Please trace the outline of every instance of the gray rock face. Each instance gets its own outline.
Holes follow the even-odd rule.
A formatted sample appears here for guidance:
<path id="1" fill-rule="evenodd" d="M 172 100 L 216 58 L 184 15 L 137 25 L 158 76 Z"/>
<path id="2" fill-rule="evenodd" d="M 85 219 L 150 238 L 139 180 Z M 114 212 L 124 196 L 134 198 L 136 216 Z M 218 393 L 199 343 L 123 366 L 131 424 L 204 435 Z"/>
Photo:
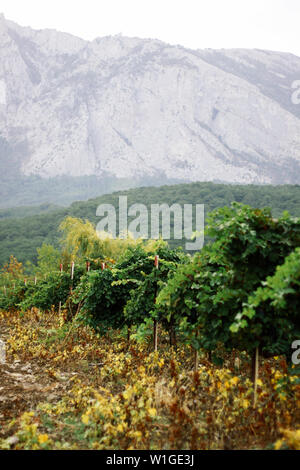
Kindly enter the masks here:
<path id="1" fill-rule="evenodd" d="M 158 41 L 118 36 L 101 38 L 88 42 L 64 33 L 50 30 L 38 31 L 19 26 L 0 15 L 0 149 L 10 149 L 0 158 L 4 171 L 12 166 L 19 168 L 24 175 L 36 174 L 45 177 L 64 175 L 113 175 L 121 178 L 151 176 L 160 173 L 170 178 L 193 181 L 216 181 L 250 183 L 300 183 L 300 106 L 292 103 L 292 82 L 300 79 L 300 58 L 290 54 L 258 50 L 190 50 Z"/>

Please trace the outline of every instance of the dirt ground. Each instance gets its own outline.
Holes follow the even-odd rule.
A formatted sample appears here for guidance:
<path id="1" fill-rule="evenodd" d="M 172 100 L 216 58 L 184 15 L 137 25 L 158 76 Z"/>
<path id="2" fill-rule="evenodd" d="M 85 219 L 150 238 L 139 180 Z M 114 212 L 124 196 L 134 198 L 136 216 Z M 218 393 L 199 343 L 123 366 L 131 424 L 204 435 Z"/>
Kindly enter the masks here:
<path id="1" fill-rule="evenodd" d="M 71 378 L 75 376 L 82 376 L 80 369 L 81 363 L 74 364 L 66 363 L 61 368 L 58 363 L 54 373 L 53 368 L 53 361 L 37 358 L 31 358 L 31 360 L 22 360 L 18 359 L 12 360 L 9 356 L 4 363 L 0 363 L 0 439 L 6 437 L 11 434 L 11 429 L 8 430 L 7 423 L 17 419 L 26 411 L 34 410 L 40 402 L 55 403 L 65 396 L 72 387 Z M 0 324 L 0 339 L 6 343 L 10 335 L 10 329 Z M 74 370 L 78 369 L 77 373 Z"/>

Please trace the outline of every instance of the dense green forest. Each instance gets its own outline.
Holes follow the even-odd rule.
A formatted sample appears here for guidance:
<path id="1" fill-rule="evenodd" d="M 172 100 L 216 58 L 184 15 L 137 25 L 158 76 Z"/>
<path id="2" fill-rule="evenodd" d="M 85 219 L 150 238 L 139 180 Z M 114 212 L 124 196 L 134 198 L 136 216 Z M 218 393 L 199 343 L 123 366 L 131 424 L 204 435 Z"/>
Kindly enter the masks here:
<path id="1" fill-rule="evenodd" d="M 67 216 L 71 216 L 89 220 L 95 224 L 100 220 L 96 215 L 96 209 L 99 204 L 109 203 L 114 205 L 118 214 L 119 195 L 128 195 L 128 206 L 135 203 L 141 203 L 147 205 L 165 203 L 171 205 L 175 203 L 184 204 L 205 204 L 205 214 L 216 208 L 230 205 L 234 201 L 241 202 L 258 208 L 271 207 L 273 217 L 278 217 L 283 211 L 287 211 L 294 216 L 300 217 L 300 185 L 267 186 L 241 185 L 231 185 L 208 183 L 193 183 L 156 187 L 145 187 L 117 192 L 86 201 L 75 202 L 66 208 L 54 209 L 56 207 L 44 205 L 34 208 L 4 210 L 0 211 L 0 264 L 7 262 L 11 254 L 15 255 L 20 262 L 31 261 L 35 263 L 37 259 L 36 249 L 44 243 L 52 244 L 57 247 L 59 238 L 58 227 L 61 221 Z M 184 240 L 171 241 L 171 246 L 184 245 Z"/>
<path id="2" fill-rule="evenodd" d="M 27 216 L 31 216 L 35 215 L 48 213 L 57 210 L 61 209 L 61 206 L 49 203 L 44 203 L 37 206 L 22 206 L 11 208 L 4 209 L 0 209 L 0 220 L 11 218 L 22 218 Z"/>

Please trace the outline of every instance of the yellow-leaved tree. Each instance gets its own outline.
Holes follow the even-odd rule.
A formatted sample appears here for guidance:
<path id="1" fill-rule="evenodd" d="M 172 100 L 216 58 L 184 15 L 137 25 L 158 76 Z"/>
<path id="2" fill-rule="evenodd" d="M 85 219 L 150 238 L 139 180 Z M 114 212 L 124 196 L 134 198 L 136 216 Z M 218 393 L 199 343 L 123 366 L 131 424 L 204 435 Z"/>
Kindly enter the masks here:
<path id="1" fill-rule="evenodd" d="M 0 285 L 7 285 L 11 282 L 19 279 L 23 276 L 24 272 L 24 268 L 22 263 L 18 261 L 16 257 L 13 255 L 11 255 L 8 262 L 4 265 L 0 273 Z"/>
<path id="2" fill-rule="evenodd" d="M 68 262 L 71 260 L 95 259 L 108 260 L 113 262 L 118 260 L 128 247 L 143 243 L 143 239 L 136 239 L 129 233 L 122 233 L 119 237 L 115 238 L 109 233 L 104 231 L 98 232 L 90 221 L 67 216 L 61 223 L 59 229 L 62 233 L 61 242 L 63 253 L 63 258 Z"/>

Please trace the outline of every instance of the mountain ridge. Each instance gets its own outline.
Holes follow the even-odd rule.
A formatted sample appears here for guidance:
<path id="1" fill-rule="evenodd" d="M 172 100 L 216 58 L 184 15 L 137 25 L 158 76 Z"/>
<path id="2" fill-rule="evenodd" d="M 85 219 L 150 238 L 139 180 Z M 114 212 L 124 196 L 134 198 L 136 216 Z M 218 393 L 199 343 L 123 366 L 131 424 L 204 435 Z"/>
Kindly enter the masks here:
<path id="1" fill-rule="evenodd" d="M 223 181 L 228 183 L 259 184 L 299 184 L 300 178 L 300 107 L 292 103 L 292 82 L 300 77 L 300 58 L 294 54 L 256 49 L 192 49 L 167 44 L 159 40 L 109 36 L 88 41 L 54 30 L 36 30 L 18 25 L 0 16 L 0 161 L 4 171 L 25 176 L 37 175 L 46 178 L 62 176 L 89 176 L 137 179 L 165 175 L 165 181 L 177 179 L 181 181 Z"/>

